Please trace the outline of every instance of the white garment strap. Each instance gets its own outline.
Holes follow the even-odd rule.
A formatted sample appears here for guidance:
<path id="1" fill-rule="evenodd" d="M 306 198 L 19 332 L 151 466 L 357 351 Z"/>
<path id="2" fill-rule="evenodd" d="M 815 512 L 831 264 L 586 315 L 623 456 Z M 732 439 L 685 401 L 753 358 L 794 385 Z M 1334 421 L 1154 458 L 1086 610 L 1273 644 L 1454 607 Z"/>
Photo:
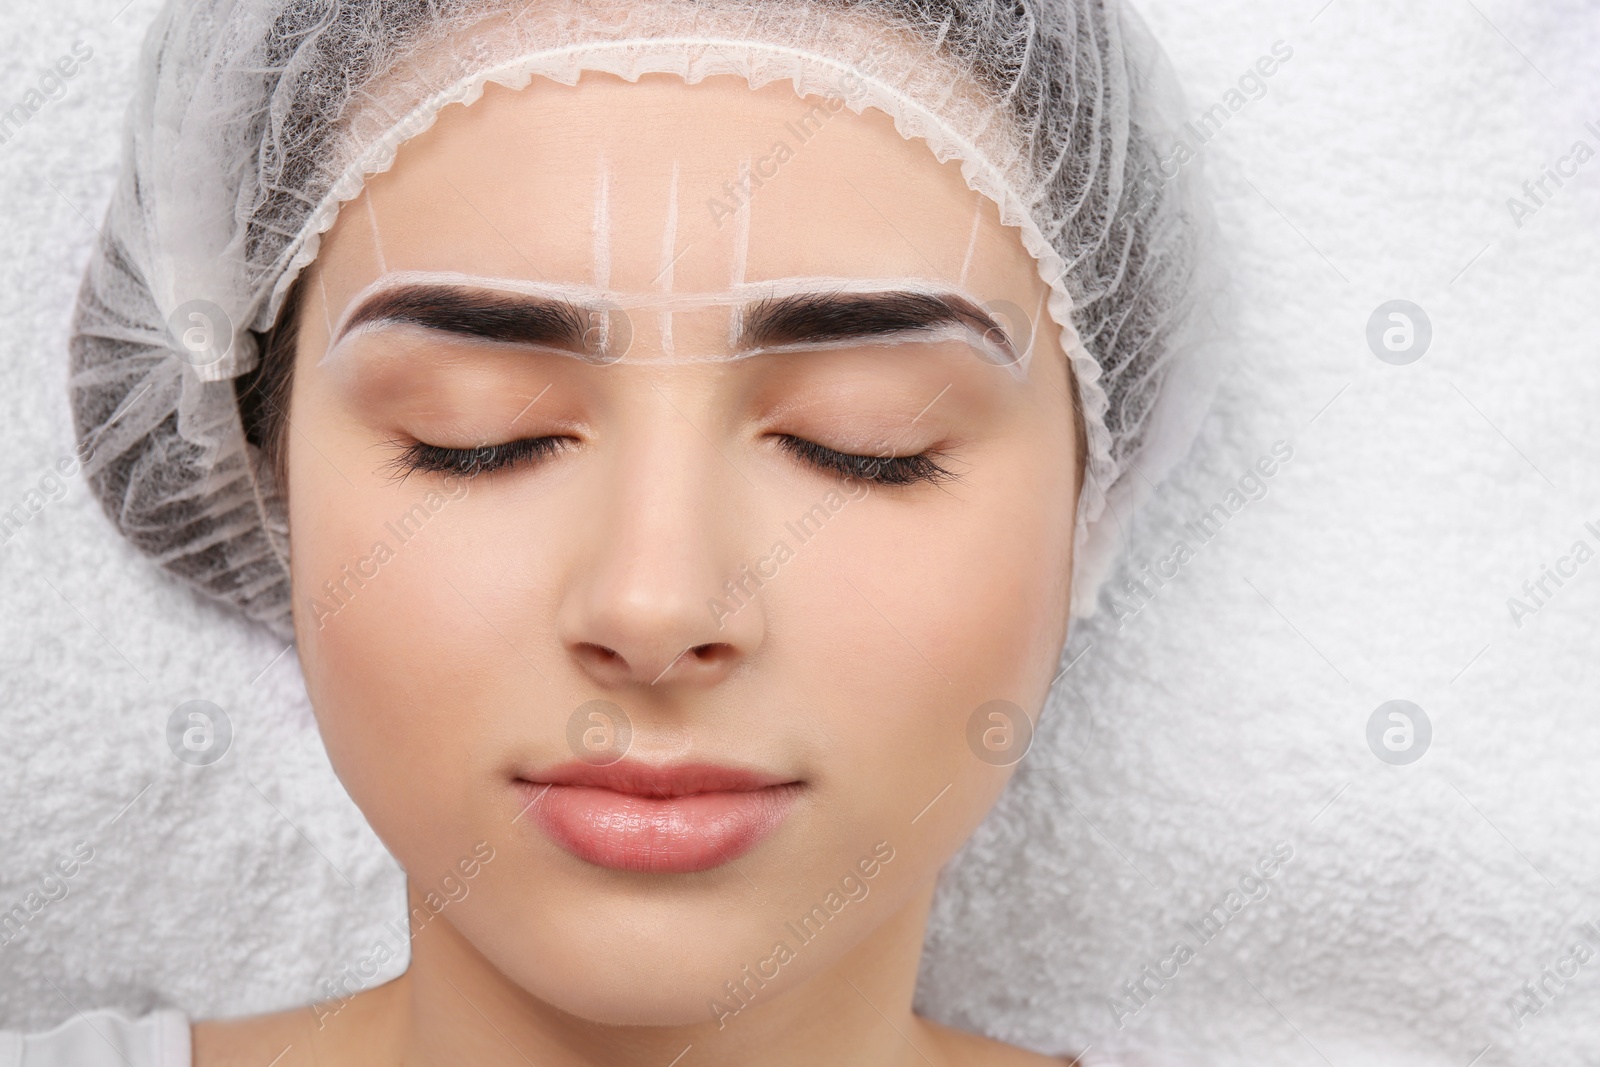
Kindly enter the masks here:
<path id="1" fill-rule="evenodd" d="M 186 1014 L 174 1009 L 161 1009 L 133 1018 L 115 1010 L 102 1009 L 81 1012 L 50 1030 L 33 1033 L 0 1031 L 0 1067 L 192 1067 L 191 1026 Z"/>

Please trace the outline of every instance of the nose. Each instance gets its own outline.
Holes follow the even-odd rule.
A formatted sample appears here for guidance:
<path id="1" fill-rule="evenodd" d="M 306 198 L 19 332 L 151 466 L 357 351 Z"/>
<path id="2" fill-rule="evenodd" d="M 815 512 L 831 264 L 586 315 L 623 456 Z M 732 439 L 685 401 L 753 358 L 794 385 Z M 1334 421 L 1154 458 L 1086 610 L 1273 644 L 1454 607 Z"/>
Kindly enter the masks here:
<path id="1" fill-rule="evenodd" d="M 604 689 L 712 686 L 726 677 L 763 641 L 765 609 L 758 596 L 730 603 L 726 585 L 745 565 L 748 518 L 739 504 L 744 478 L 691 425 L 629 434 L 630 442 L 614 441 L 605 458 L 588 472 L 596 478 L 586 521 L 589 547 L 578 560 L 562 590 L 556 620 L 560 642 L 582 671 Z"/>

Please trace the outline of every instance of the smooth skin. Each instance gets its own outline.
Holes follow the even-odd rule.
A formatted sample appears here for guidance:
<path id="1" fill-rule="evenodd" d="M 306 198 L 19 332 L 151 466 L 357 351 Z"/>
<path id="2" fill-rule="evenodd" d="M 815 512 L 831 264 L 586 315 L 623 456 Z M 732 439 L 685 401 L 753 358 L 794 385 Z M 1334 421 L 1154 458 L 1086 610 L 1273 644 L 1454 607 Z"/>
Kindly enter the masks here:
<path id="1" fill-rule="evenodd" d="M 939 1025 L 911 1011 L 916 975 L 937 875 L 990 809 L 1013 770 L 976 757 L 968 724 L 986 701 L 1010 700 L 1037 722 L 1066 634 L 1080 449 L 1058 328 L 1036 321 L 1027 377 L 1019 379 L 958 341 L 849 344 L 722 363 L 651 363 L 651 355 L 726 351 L 724 311 L 677 314 L 634 313 L 629 363 L 602 367 L 533 347 L 478 343 L 410 326 L 379 329 L 346 343 L 326 362 L 331 329 L 358 294 L 387 271 L 451 272 L 591 286 L 607 260 L 611 287 L 635 292 L 724 290 L 731 278 L 933 278 L 1034 313 L 1047 291 L 1017 233 L 922 142 L 903 139 L 884 114 L 836 111 L 802 144 L 786 128 L 814 105 L 781 82 L 754 91 L 743 79 L 586 76 L 574 87 L 540 81 L 447 109 L 344 209 L 310 269 L 291 398 L 288 490 L 298 650 L 322 735 L 338 776 L 407 875 L 412 905 L 411 963 L 402 977 L 351 996 L 264 1017 L 195 1024 L 196 1064 L 605 1067 L 1026 1064 L 1061 1062 Z M 595 867 L 561 849 L 523 814 L 517 774 L 572 759 L 567 726 L 576 708 L 598 698 L 624 707 L 633 730 L 629 757 L 647 762 L 707 761 L 780 774 L 804 784 L 788 817 L 746 856 L 697 874 L 650 874 Z M 782 446 L 785 434 L 853 455 L 933 455 L 951 477 L 844 494 L 842 479 Z M 393 467 L 409 443 L 466 448 L 546 435 L 564 438 L 559 452 L 468 478 Z M 739 227 L 713 210 L 746 160 L 768 156 L 780 138 L 794 150 L 749 197 L 749 240 L 741 269 Z M 738 611 L 719 620 L 707 605 L 782 539 L 793 553 Z M 725 986 L 772 957 L 780 939 L 793 952 L 742 1008 Z M 822 933 L 802 945 L 784 926 L 834 895 L 840 904 Z M 843 497 L 819 532 L 801 543 L 784 523 Z M 608 172 L 606 251 L 597 254 L 597 174 Z M 325 592 L 348 568 L 371 576 L 336 601 Z M 401 544 L 392 524 L 421 503 L 426 517 Z M 893 857 L 846 886 L 875 848 Z M 676 225 L 667 222 L 677 166 Z"/>

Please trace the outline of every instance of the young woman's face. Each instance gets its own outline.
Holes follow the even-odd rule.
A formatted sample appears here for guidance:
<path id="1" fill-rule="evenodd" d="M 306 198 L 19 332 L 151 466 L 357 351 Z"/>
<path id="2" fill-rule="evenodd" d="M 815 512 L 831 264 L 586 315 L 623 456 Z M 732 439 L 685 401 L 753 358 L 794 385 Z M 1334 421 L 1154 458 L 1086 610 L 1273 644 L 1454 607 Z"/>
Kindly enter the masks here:
<path id="1" fill-rule="evenodd" d="M 993 804 L 1030 725 L 1005 719 L 1008 704 L 1037 720 L 1065 634 L 1078 463 L 1069 378 L 1034 262 L 988 201 L 880 114 L 838 110 L 782 84 L 586 76 L 575 88 L 542 82 L 448 109 L 343 211 L 306 278 L 287 443 L 295 622 L 309 690 L 335 770 L 424 900 L 415 950 L 445 927 L 526 992 L 575 1015 L 608 1023 L 706 1022 L 713 998 L 736 1010 L 730 982 L 762 1000 L 829 967 L 893 920 L 921 914 L 937 873 Z M 1014 354 L 981 329 L 988 314 L 1011 336 Z"/>

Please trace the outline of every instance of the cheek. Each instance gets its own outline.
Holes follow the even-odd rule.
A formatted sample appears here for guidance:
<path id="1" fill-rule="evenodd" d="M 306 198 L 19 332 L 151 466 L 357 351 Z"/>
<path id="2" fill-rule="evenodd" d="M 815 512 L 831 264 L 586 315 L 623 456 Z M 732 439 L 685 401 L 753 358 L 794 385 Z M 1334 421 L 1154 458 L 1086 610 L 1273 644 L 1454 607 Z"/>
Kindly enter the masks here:
<path id="1" fill-rule="evenodd" d="M 355 489 L 336 472 L 316 470 L 311 463 L 291 472 L 291 562 L 298 650 L 322 737 L 337 774 L 378 834 L 407 868 L 421 873 L 455 855 L 432 856 L 428 841 L 452 842 L 470 833 L 465 809 L 451 798 L 463 794 L 476 724 L 471 720 L 492 702 L 474 699 L 474 680 L 486 677 L 483 642 L 464 639 L 482 628 L 469 625 L 470 605 L 452 592 L 452 532 L 463 497 L 415 487 L 373 486 Z M 501 655 L 496 669 L 508 669 Z"/>
<path id="2" fill-rule="evenodd" d="M 969 741 L 969 723 L 979 707 L 995 700 L 1010 701 L 1035 717 L 1056 671 L 1067 619 L 1074 513 L 1070 438 L 1050 452 L 1055 435 L 1043 426 L 972 456 L 965 479 L 902 501 L 880 489 L 846 509 L 816 541 L 811 559 L 797 558 L 797 578 L 774 608 L 774 625 L 789 629 L 795 650 L 792 685 L 815 694 L 818 715 L 827 715 L 837 788 L 853 795 L 864 824 L 909 826 L 935 862 L 955 848 L 988 809 L 1012 770 L 978 758 Z"/>

